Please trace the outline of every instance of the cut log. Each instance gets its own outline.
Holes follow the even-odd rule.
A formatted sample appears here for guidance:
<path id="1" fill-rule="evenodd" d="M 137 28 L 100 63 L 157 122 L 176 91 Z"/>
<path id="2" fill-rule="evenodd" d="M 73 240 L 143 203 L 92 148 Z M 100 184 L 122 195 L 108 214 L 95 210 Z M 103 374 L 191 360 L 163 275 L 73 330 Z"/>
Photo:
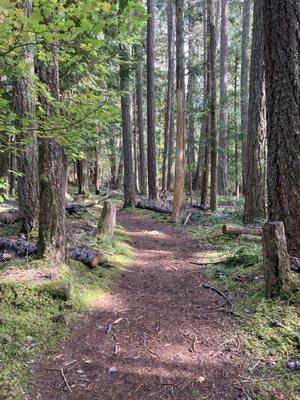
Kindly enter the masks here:
<path id="1" fill-rule="evenodd" d="M 277 221 L 273 222 L 267 222 L 263 227 L 262 233 L 264 266 L 264 272 L 266 287 L 266 298 L 272 298 L 280 296 L 284 294 L 285 287 L 289 280 L 289 256 L 287 250 L 286 240 L 284 226 L 283 222 Z"/>
<path id="2" fill-rule="evenodd" d="M 103 254 L 98 251 L 84 247 L 71 247 L 67 249 L 67 257 L 81 262 L 91 268 L 95 268 L 99 264 L 103 258 Z M 0 251 L 6 250 L 20 258 L 32 256 L 37 253 L 37 249 L 35 245 L 30 243 L 13 240 L 7 239 L 0 239 Z"/>
<path id="3" fill-rule="evenodd" d="M 241 227 L 229 225 L 223 225 L 222 229 L 222 233 L 225 235 L 233 235 L 238 236 L 243 234 L 247 234 L 255 236 L 261 236 L 262 234 L 262 230 L 258 228 L 246 227 Z"/>
<path id="4" fill-rule="evenodd" d="M 116 205 L 114 205 L 111 201 L 107 200 L 104 203 L 101 215 L 99 221 L 97 229 L 97 233 L 99 236 L 101 240 L 106 239 L 111 239 L 113 236 L 116 223 Z"/>
<path id="5" fill-rule="evenodd" d="M 155 201 L 153 201 L 147 200 L 149 201 L 142 200 L 144 201 L 139 201 L 136 205 L 137 208 L 141 209 L 145 209 L 153 211 L 158 213 L 167 214 L 171 214 L 171 210 L 160 203 Z"/>
<path id="6" fill-rule="evenodd" d="M 245 233 L 241 234 L 238 238 L 239 242 L 240 240 L 249 242 L 260 243 L 262 242 L 262 238 L 261 236 L 257 236 L 250 234 L 243 234 Z"/>
<path id="7" fill-rule="evenodd" d="M 102 260 L 103 259 L 103 255 L 101 252 L 87 248 L 82 247 L 78 248 L 73 247 L 67 249 L 67 257 L 74 260 L 79 261 L 91 268 L 96 268 Z"/>

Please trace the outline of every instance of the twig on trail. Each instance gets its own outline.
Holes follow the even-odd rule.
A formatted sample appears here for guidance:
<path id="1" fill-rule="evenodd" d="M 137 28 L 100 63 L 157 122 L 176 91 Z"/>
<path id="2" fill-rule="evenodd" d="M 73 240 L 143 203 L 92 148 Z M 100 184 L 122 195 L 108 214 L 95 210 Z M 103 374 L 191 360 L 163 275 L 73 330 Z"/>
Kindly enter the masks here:
<path id="1" fill-rule="evenodd" d="M 158 356 L 158 354 L 156 353 L 148 347 L 146 343 L 147 339 L 146 334 L 143 332 L 141 332 L 143 337 L 144 337 L 143 346 L 152 354 L 156 356 Z"/>
<path id="2" fill-rule="evenodd" d="M 210 289 L 210 290 L 215 292 L 224 298 L 227 302 L 230 308 L 230 312 L 233 313 L 233 304 L 230 298 L 227 296 L 220 290 L 214 287 L 209 284 L 202 284 L 202 287 L 206 289 Z"/>
<path id="3" fill-rule="evenodd" d="M 63 368 L 61 368 L 60 371 L 64 381 L 69 391 L 72 392 L 72 390 L 68 383 L 68 382 L 64 373 Z"/>

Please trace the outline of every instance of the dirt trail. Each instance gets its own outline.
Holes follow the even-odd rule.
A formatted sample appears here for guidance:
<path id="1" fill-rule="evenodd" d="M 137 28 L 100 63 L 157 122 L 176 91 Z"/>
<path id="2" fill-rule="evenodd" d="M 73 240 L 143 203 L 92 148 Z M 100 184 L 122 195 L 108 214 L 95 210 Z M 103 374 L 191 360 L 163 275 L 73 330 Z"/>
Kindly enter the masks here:
<path id="1" fill-rule="evenodd" d="M 228 339 L 234 327 L 232 319 L 223 312 L 217 310 L 225 302 L 214 293 L 200 287 L 206 278 L 200 267 L 190 264 L 190 261 L 201 260 L 204 254 L 196 241 L 174 228 L 155 221 L 120 212 L 119 221 L 128 231 L 131 238 L 135 256 L 131 266 L 114 287 L 99 308 L 89 314 L 74 327 L 68 340 L 57 348 L 35 371 L 36 379 L 32 392 L 26 399 L 57 400 L 152 400 L 184 400 L 193 399 L 226 400 L 243 399 L 235 385 L 240 371 L 238 341 Z M 72 391 L 68 390 L 59 371 L 48 368 L 63 368 L 66 379 Z M 197 382 L 197 377 L 205 377 L 205 382 Z"/>

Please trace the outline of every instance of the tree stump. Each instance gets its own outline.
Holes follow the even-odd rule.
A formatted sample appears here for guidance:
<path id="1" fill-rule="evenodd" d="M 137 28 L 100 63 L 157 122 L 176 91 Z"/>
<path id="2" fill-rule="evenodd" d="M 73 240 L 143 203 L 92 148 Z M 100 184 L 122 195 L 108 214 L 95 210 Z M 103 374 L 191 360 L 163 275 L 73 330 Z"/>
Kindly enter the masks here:
<path id="1" fill-rule="evenodd" d="M 116 223 L 116 205 L 112 204 L 112 202 L 107 200 L 104 203 L 102 212 L 99 221 L 97 229 L 97 232 L 101 239 L 101 240 L 106 239 L 111 239 L 113 236 Z"/>
<path id="2" fill-rule="evenodd" d="M 263 226 L 262 235 L 263 248 L 264 266 L 264 271 L 266 287 L 266 298 L 272 298 L 280 296 L 284 293 L 286 285 L 289 279 L 289 257 L 287 249 L 284 225 L 282 221 L 275 221 L 273 222 L 268 222 Z"/>

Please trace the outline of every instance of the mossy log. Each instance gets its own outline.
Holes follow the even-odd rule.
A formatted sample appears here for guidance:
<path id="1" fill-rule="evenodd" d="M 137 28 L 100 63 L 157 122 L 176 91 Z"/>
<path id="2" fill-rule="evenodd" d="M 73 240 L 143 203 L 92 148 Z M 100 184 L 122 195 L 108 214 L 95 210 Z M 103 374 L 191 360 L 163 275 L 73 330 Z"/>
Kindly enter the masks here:
<path id="1" fill-rule="evenodd" d="M 110 239 L 113 237 L 116 223 L 116 205 L 115 205 L 110 201 L 106 200 L 104 203 L 101 215 L 99 220 L 97 229 L 97 233 L 101 239 L 107 238 Z"/>
<path id="2" fill-rule="evenodd" d="M 98 251 L 84 247 L 71 247 L 67 249 L 67 257 L 81 262 L 91 268 L 95 268 L 99 264 L 103 258 L 103 254 Z M 27 257 L 37 254 L 37 247 L 33 244 L 14 240 L 6 239 L 0 239 L 0 251 L 3 250 L 9 251 L 18 257 Z"/>
<path id="3" fill-rule="evenodd" d="M 277 221 L 273 222 L 267 222 L 263 227 L 262 234 L 264 266 L 264 272 L 266 287 L 266 298 L 272 298 L 283 295 L 289 280 L 289 257 L 287 249 L 284 225 L 282 221 Z"/>
<path id="4" fill-rule="evenodd" d="M 153 211 L 158 213 L 167 214 L 171 214 L 171 210 L 160 203 L 155 201 L 147 200 L 149 201 L 144 200 L 143 201 L 139 201 L 136 205 L 137 208 L 141 209 L 145 209 Z"/>
<path id="5" fill-rule="evenodd" d="M 229 235 L 238 236 L 244 234 L 246 234 L 256 236 L 261 236 L 262 234 L 262 230 L 258 228 L 246 227 L 241 227 L 229 225 L 223 225 L 222 229 L 222 233 L 225 235 Z"/>

